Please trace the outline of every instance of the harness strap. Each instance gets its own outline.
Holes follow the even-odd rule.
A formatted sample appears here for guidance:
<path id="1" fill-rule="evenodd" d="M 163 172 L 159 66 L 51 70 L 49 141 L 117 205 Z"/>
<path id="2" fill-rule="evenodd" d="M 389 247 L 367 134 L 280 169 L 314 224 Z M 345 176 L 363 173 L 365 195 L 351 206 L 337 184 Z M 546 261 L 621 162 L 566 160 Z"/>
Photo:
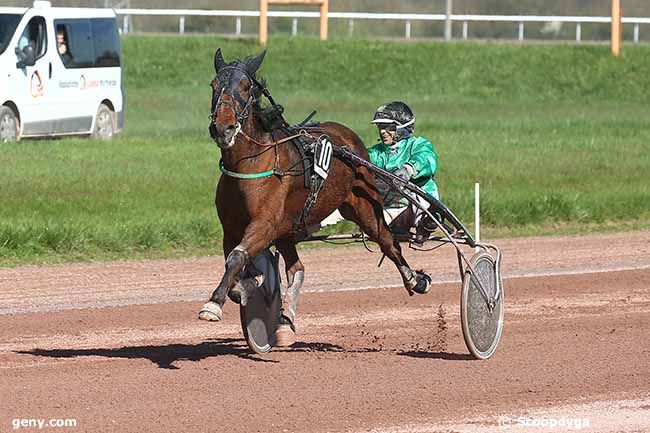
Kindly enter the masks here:
<path id="1" fill-rule="evenodd" d="M 274 166 L 272 169 L 259 173 L 239 173 L 226 169 L 222 159 L 219 164 L 220 171 L 224 174 L 234 178 L 243 179 L 256 179 L 276 175 L 280 176 L 291 175 L 305 175 L 305 188 L 309 188 L 310 182 L 310 167 L 305 161 L 307 159 L 301 144 L 296 144 L 295 139 L 299 141 L 303 137 L 315 138 L 302 129 L 299 133 L 288 136 L 278 140 L 274 140 L 270 143 L 262 143 L 250 137 L 242 131 L 238 132 L 248 140 L 261 147 L 265 147 L 264 153 L 272 148 L 276 148 L 276 158 Z M 279 154 L 277 154 L 277 146 L 286 142 L 293 142 L 297 149 L 300 155 L 300 160 L 288 168 L 284 170 L 279 167 Z M 302 172 L 297 172 L 294 167 L 302 163 L 304 168 Z"/>

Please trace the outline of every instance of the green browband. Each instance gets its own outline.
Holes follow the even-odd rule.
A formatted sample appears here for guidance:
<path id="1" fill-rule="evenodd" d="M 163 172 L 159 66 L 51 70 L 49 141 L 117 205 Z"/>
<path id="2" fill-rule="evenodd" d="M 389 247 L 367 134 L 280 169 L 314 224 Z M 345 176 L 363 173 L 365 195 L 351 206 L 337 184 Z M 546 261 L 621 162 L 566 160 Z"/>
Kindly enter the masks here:
<path id="1" fill-rule="evenodd" d="M 244 173 L 239 173 L 228 170 L 225 168 L 222 160 L 220 160 L 219 165 L 221 172 L 228 176 L 240 179 L 254 179 L 272 176 L 274 173 L 274 169 L 259 173 L 250 173 L 252 174 Z"/>

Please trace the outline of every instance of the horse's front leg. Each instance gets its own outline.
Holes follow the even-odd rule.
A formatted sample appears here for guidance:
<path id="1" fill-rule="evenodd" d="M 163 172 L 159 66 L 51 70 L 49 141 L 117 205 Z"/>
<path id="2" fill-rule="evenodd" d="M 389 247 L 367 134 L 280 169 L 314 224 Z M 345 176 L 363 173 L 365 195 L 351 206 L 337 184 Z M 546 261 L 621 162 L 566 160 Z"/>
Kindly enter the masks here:
<path id="1" fill-rule="evenodd" d="M 245 268 L 251 258 L 257 255 L 270 245 L 274 238 L 274 224 L 253 222 L 247 227 L 241 242 L 227 255 L 225 266 L 226 270 L 219 284 L 212 294 L 210 301 L 203 306 L 199 313 L 199 319 L 210 321 L 221 321 L 223 313 L 223 308 L 228 292 L 233 288 L 237 281 L 237 277 Z"/>
<path id="2" fill-rule="evenodd" d="M 203 305 L 199 313 L 199 319 L 209 321 L 221 321 L 223 313 L 223 306 L 225 302 L 227 293 L 236 284 L 236 277 L 245 267 L 248 262 L 249 258 L 247 251 L 238 245 L 227 257 L 225 266 L 226 270 L 219 284 L 212 294 L 210 301 Z"/>

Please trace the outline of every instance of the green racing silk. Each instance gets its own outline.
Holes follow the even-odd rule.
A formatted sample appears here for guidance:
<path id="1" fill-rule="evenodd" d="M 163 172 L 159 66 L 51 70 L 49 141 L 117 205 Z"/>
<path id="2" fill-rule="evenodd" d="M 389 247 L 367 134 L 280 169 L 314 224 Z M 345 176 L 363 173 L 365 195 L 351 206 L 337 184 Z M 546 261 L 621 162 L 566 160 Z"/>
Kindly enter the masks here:
<path id="1" fill-rule="evenodd" d="M 389 146 L 381 142 L 370 148 L 369 153 L 370 161 L 377 166 L 390 172 L 397 170 L 405 164 L 409 164 L 414 169 L 414 173 L 410 180 L 412 182 L 434 197 L 439 199 L 439 191 L 434 176 L 438 167 L 438 158 L 431 142 L 424 138 L 413 135 L 400 141 L 393 146 Z"/>

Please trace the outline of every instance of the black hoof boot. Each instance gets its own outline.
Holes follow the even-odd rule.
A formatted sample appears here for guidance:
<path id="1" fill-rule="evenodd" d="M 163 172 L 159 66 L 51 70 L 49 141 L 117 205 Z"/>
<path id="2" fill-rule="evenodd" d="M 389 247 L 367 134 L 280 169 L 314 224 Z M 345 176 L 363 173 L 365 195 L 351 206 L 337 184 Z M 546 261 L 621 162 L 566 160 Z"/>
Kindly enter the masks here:
<path id="1" fill-rule="evenodd" d="M 416 229 L 416 235 L 411 243 L 418 247 L 422 247 L 425 241 L 427 241 L 431 235 L 437 228 L 437 223 L 431 218 L 426 214 L 421 220 Z M 438 215 L 435 216 L 438 218 Z"/>
<path id="2" fill-rule="evenodd" d="M 261 274 L 257 276 L 240 280 L 228 293 L 228 297 L 234 302 L 242 306 L 246 306 L 249 299 L 253 297 L 257 288 L 263 284 L 264 279 Z"/>
<path id="3" fill-rule="evenodd" d="M 416 278 L 417 282 L 415 286 L 411 289 L 416 293 L 421 294 L 427 294 L 430 290 L 432 281 L 430 277 L 426 274 L 422 272 L 416 272 L 417 274 Z"/>
<path id="4" fill-rule="evenodd" d="M 231 301 L 237 304 L 241 304 L 242 294 L 241 287 L 238 283 L 228 292 L 228 296 Z"/>

